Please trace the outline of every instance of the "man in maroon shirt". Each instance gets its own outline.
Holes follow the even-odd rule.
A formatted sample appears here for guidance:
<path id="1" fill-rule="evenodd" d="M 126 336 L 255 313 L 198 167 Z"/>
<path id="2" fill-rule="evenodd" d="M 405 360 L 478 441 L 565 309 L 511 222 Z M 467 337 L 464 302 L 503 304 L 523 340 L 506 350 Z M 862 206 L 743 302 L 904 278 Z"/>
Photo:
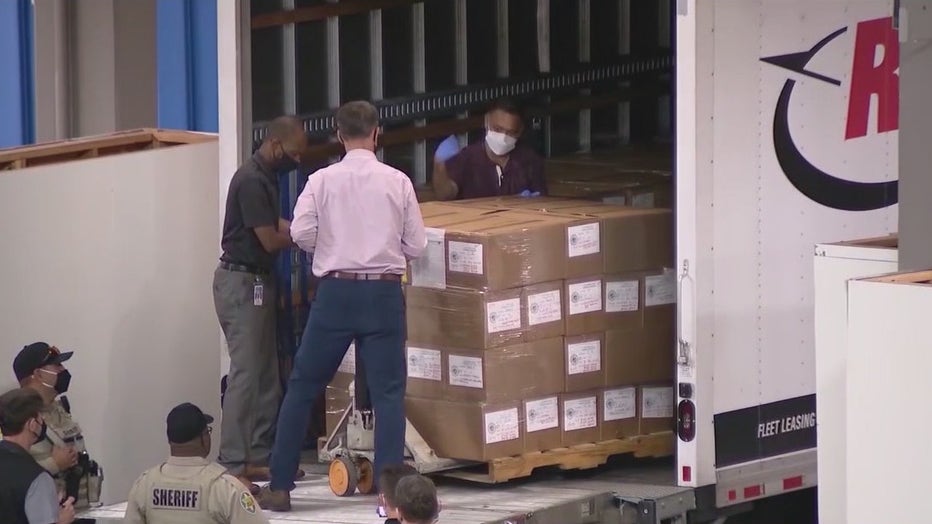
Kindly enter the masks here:
<path id="1" fill-rule="evenodd" d="M 535 194 L 546 195 L 547 191 L 542 158 L 531 149 L 517 143 L 525 128 L 519 108 L 511 101 L 503 99 L 494 103 L 485 116 L 486 137 L 484 141 L 473 143 L 459 151 L 455 137 L 450 137 L 440 144 L 436 150 L 433 177 L 433 187 L 438 199 L 443 200 L 478 198 L 501 195 Z"/>

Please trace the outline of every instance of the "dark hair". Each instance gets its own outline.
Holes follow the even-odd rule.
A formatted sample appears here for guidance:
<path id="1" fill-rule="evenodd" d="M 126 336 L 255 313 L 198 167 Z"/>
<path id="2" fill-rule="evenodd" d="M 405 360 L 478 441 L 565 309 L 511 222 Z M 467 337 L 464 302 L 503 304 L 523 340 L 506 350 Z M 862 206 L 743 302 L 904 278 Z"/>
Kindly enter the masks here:
<path id="1" fill-rule="evenodd" d="M 365 101 L 352 101 L 345 104 L 339 108 L 336 114 L 336 121 L 337 129 L 344 138 L 351 139 L 366 138 L 378 125 L 378 111 L 372 103 Z"/>
<path id="2" fill-rule="evenodd" d="M 0 396 L 0 431 L 3 435 L 12 436 L 22 433 L 28 421 L 38 416 L 44 405 L 43 400 L 37 391 L 27 388 L 19 388 L 10 391 Z"/>
<path id="3" fill-rule="evenodd" d="M 394 494 L 400 480 L 404 477 L 412 475 L 417 475 L 418 471 L 412 466 L 408 464 L 392 464 L 384 467 L 379 478 L 378 486 L 381 493 L 388 504 L 396 507 Z"/>
<path id="4" fill-rule="evenodd" d="M 396 507 L 400 515 L 404 520 L 421 524 L 429 524 L 439 516 L 439 505 L 436 488 L 433 482 L 425 476 L 417 474 L 404 477 L 400 479 L 395 491 Z"/>
<path id="5" fill-rule="evenodd" d="M 300 134 L 304 134 L 304 129 L 302 121 L 298 118 L 294 116 L 287 115 L 278 117 L 271 121 L 267 127 L 267 133 L 263 141 L 264 143 L 274 139 L 283 142 L 287 141 Z"/>
<path id="6" fill-rule="evenodd" d="M 495 111 L 501 111 L 519 118 L 523 120 L 523 113 L 519 105 L 513 100 L 509 98 L 500 98 L 493 102 L 490 106 L 487 112 L 488 113 Z"/>

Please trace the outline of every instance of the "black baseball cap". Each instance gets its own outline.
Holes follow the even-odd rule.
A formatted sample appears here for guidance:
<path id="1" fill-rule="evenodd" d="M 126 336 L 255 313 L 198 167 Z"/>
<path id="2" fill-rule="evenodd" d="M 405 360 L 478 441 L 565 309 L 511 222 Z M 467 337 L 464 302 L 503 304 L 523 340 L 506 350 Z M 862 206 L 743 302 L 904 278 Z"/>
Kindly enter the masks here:
<path id="1" fill-rule="evenodd" d="M 170 443 L 180 444 L 189 442 L 201 435 L 208 425 L 214 421 L 213 417 L 202 412 L 202 410 L 193 404 L 189 403 L 184 403 L 177 406 L 171 410 L 167 417 L 166 423 L 167 427 L 167 436 Z"/>
<path id="2" fill-rule="evenodd" d="M 61 364 L 68 360 L 72 357 L 73 352 L 61 352 L 59 349 L 44 342 L 35 342 L 24 347 L 16 356 L 13 363 L 13 368 L 17 381 L 21 381 L 32 374 L 38 369 L 45 366 L 55 364 Z"/>

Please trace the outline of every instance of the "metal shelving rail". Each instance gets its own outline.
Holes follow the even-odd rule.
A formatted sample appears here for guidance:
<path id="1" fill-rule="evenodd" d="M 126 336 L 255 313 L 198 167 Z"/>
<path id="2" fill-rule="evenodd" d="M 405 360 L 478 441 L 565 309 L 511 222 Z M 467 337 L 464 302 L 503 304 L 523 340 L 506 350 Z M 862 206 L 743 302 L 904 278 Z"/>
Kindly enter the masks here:
<path id="1" fill-rule="evenodd" d="M 479 108 L 500 97 L 522 98 L 557 94 L 563 92 L 577 92 L 581 89 L 590 89 L 601 85 L 614 84 L 654 78 L 672 73 L 674 59 L 670 53 L 651 55 L 642 55 L 616 64 L 588 68 L 576 71 L 516 80 L 509 80 L 482 86 L 465 86 L 447 91 L 417 94 L 407 97 L 381 100 L 374 102 L 379 111 L 380 119 L 383 124 L 398 124 L 438 116 L 449 116 Z M 334 127 L 334 109 L 300 116 L 308 133 L 322 133 L 331 131 Z M 267 122 L 255 122 L 253 128 L 253 139 L 256 144 L 265 137 Z"/>

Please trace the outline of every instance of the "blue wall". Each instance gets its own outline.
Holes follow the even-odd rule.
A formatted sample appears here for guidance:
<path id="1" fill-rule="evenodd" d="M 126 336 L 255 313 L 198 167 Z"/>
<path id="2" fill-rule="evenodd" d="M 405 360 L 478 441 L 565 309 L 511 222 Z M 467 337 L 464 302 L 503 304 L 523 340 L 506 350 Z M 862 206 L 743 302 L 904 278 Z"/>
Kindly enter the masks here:
<path id="1" fill-rule="evenodd" d="M 218 132 L 217 26 L 216 0 L 157 0 L 158 127 L 211 132 Z"/>
<path id="2" fill-rule="evenodd" d="M 9 147 L 32 143 L 35 137 L 34 103 L 33 28 L 33 10 L 31 0 L 0 0 L 0 72 L 0 137 L 0 147 Z"/>
<path id="3" fill-rule="evenodd" d="M 217 25 L 216 0 L 157 0 L 158 127 L 211 132 L 218 132 Z M 0 147 L 12 147 L 33 143 L 35 138 L 34 43 L 33 6 L 31 0 L 0 0 L 0 122 Z"/>

